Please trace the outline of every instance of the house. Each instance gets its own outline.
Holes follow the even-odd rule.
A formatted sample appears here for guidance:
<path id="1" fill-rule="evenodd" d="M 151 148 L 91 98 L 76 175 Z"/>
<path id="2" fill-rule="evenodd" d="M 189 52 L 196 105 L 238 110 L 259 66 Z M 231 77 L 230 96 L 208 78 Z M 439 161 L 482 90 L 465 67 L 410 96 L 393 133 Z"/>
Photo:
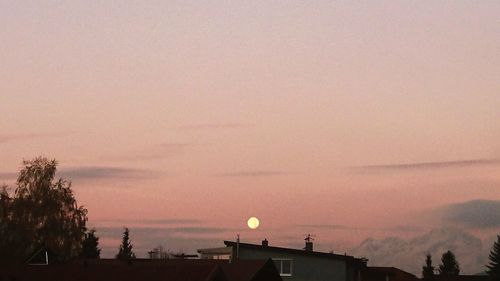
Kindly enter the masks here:
<path id="1" fill-rule="evenodd" d="M 364 281 L 415 281 L 419 280 L 415 275 L 394 267 L 365 267 L 361 272 L 361 280 Z"/>
<path id="2" fill-rule="evenodd" d="M 95 260 L 80 260 L 64 264 L 50 264 L 43 266 L 36 265 L 0 266 L 0 281 L 38 281 L 112 281 L 137 281 L 141 280 L 158 281 L 282 281 L 272 261 L 268 260 L 248 261 L 239 261 L 231 263 L 221 260 L 193 260 L 189 259 L 159 260 L 141 259 L 128 261 L 97 259 Z"/>
<path id="3" fill-rule="evenodd" d="M 233 261 L 260 259 L 272 259 L 283 280 L 303 281 L 310 280 L 320 281 L 324 280 L 333 281 L 361 281 L 361 271 L 366 265 L 366 259 L 361 259 L 346 255 L 342 255 L 313 251 L 313 245 L 312 241 L 306 239 L 306 246 L 304 250 L 270 246 L 267 240 L 262 241 L 261 245 L 229 241 L 224 241 L 225 247 L 220 248 L 200 249 L 198 252 L 202 259 L 229 259 Z"/>

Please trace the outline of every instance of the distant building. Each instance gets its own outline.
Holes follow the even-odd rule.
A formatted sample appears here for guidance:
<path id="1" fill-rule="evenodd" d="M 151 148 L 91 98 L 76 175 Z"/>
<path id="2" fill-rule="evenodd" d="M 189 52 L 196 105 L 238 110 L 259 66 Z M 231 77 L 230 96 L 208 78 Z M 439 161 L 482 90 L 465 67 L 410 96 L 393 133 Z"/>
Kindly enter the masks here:
<path id="1" fill-rule="evenodd" d="M 195 254 L 191 255 L 192 254 L 186 254 L 181 252 L 175 253 L 168 250 L 166 250 L 161 246 L 159 246 L 155 248 L 148 252 L 148 255 L 149 259 L 197 259 L 200 257 L 199 256 Z"/>
<path id="2" fill-rule="evenodd" d="M 202 259 L 226 259 L 235 260 L 272 259 L 283 280 L 304 281 L 312 280 L 317 281 L 361 281 L 361 270 L 366 267 L 366 259 L 361 259 L 346 255 L 340 255 L 331 253 L 317 252 L 313 251 L 313 241 L 307 240 L 304 250 L 270 246 L 268 241 L 264 240 L 261 245 L 242 243 L 230 241 L 224 241 L 225 247 L 220 248 L 200 249 L 198 251 Z"/>

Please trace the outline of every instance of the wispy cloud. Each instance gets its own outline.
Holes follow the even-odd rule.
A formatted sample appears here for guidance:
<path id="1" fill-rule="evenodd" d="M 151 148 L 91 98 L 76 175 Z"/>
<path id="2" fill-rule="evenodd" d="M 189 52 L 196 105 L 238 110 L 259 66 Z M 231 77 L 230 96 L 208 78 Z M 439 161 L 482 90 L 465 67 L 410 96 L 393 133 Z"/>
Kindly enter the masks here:
<path id="1" fill-rule="evenodd" d="M 146 233 L 154 235 L 167 234 L 165 233 L 172 234 L 214 234 L 223 233 L 231 229 L 212 227 L 201 227 L 203 226 L 195 227 L 152 227 L 149 226 L 145 227 L 128 227 L 135 232 Z M 101 227 L 96 227 L 96 229 L 102 232 L 107 233 L 115 233 L 123 231 L 123 227 L 115 227 L 103 226 Z"/>
<path id="2" fill-rule="evenodd" d="M 171 225 L 194 224 L 199 224 L 203 222 L 201 220 L 193 219 L 182 219 L 177 218 L 173 219 L 110 219 L 100 220 L 94 221 L 98 224 L 106 225 L 113 224 L 130 225 L 130 226 L 139 224 L 144 225 Z"/>
<path id="3" fill-rule="evenodd" d="M 248 127 L 248 124 L 238 123 L 202 123 L 198 124 L 194 124 L 181 126 L 175 128 L 175 129 L 180 130 L 192 130 L 213 129 L 235 129 Z"/>
<path id="4" fill-rule="evenodd" d="M 500 165 L 500 159 L 496 158 L 490 159 L 478 159 L 462 160 L 452 161 L 430 162 L 403 163 L 395 164 L 373 165 L 357 166 L 349 167 L 350 170 L 357 172 L 361 172 L 399 170 L 416 170 L 433 169 L 456 168 L 468 167 L 481 166 L 495 166 Z"/>
<path id="5" fill-rule="evenodd" d="M 301 225 L 297 225 L 297 227 L 308 229 L 320 229 L 339 230 L 357 230 L 361 229 L 360 227 L 356 227 L 344 225 L 326 224 L 299 224 Z"/>
<path id="6" fill-rule="evenodd" d="M 172 228 L 171 230 L 176 233 L 191 234 L 204 234 L 223 233 L 231 230 L 226 228 L 208 227 L 175 227 L 177 228 Z"/>
<path id="7" fill-rule="evenodd" d="M 189 148 L 199 145 L 195 143 L 179 142 L 168 142 L 145 148 L 133 150 L 122 155 L 108 156 L 105 158 L 108 159 L 123 161 L 143 161 L 156 160 L 168 158 L 178 155 L 185 152 Z"/>
<path id="8" fill-rule="evenodd" d="M 0 134 L 0 143 L 6 143 L 18 141 L 24 141 L 41 138 L 57 137 L 62 136 L 70 135 L 72 133 L 70 132 L 54 132 L 52 133 L 8 133 Z"/>
<path id="9" fill-rule="evenodd" d="M 246 171 L 232 172 L 226 173 L 216 174 L 216 176 L 223 177 L 262 177 L 279 176 L 288 175 L 291 173 L 283 171 L 263 170 L 257 170 L 255 171 Z"/>
<path id="10" fill-rule="evenodd" d="M 148 170 L 128 168 L 116 167 L 94 166 L 88 166 L 84 167 L 78 167 L 63 169 L 58 172 L 58 175 L 71 180 L 92 180 L 115 179 L 146 179 L 155 178 L 159 175 L 156 172 Z"/>
<path id="11" fill-rule="evenodd" d="M 437 210 L 438 213 L 445 222 L 448 222 L 462 226 L 480 229 L 495 228 L 500 227 L 500 201 L 496 200 L 473 200 L 465 202 L 450 204 Z"/>
<path id="12" fill-rule="evenodd" d="M 324 224 L 303 224 L 296 226 L 306 229 L 313 229 L 336 230 L 357 231 L 362 230 L 379 231 L 402 232 L 419 232 L 425 230 L 422 228 L 417 226 L 403 225 L 399 225 L 383 227 L 368 227 L 350 226 L 346 225 Z"/>
<path id="13" fill-rule="evenodd" d="M 132 180 L 144 180 L 159 177 L 159 173 L 155 171 L 149 170 L 138 169 L 118 167 L 102 166 L 84 166 L 82 167 L 64 168 L 57 171 L 56 177 L 61 177 L 68 180 L 81 182 L 86 181 L 104 181 L 121 179 Z M 17 173 L 5 172 L 0 172 L 0 180 L 11 181 L 15 181 L 18 175 Z"/>

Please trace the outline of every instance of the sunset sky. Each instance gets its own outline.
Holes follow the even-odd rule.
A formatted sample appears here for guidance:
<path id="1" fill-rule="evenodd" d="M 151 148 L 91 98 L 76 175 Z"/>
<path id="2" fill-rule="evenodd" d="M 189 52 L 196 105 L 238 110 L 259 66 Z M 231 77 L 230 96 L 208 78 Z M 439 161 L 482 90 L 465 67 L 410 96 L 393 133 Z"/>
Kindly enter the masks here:
<path id="1" fill-rule="evenodd" d="M 131 227 L 131 238 L 140 256 L 159 243 L 173 250 L 195 251 L 197 247 L 220 247 L 224 239 L 235 239 L 237 232 L 245 242 L 257 243 L 265 237 L 274 245 L 301 247 L 306 233 L 316 234 L 316 249 L 342 251 L 355 246 L 367 238 L 401 237 L 407 239 L 444 226 L 463 229 L 485 240 L 500 231 L 500 1 L 84 1 L 0 1 L 0 181 L 12 187 L 23 160 L 42 155 L 59 160 L 60 176 L 72 179 L 77 201 L 89 210 L 89 226 L 96 227 L 106 256 L 111 257 L 117 250 L 122 226 Z M 262 226 L 251 232 L 245 225 L 250 216 L 259 217 Z"/>

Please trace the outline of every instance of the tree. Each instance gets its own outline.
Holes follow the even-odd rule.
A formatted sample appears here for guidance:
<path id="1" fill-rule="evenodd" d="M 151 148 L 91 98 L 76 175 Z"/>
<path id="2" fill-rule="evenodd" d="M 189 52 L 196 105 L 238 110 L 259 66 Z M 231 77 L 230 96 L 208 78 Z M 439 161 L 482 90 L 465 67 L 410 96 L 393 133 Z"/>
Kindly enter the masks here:
<path id="1" fill-rule="evenodd" d="M 122 260 L 126 260 L 135 259 L 136 257 L 133 251 L 132 250 L 133 246 L 131 242 L 130 243 L 129 233 L 129 229 L 125 227 L 122 240 L 122 244 L 120 246 L 118 254 L 116 256 L 117 259 Z"/>
<path id="2" fill-rule="evenodd" d="M 456 259 L 455 255 L 450 251 L 448 250 L 447 252 L 443 254 L 441 260 L 442 264 L 439 267 L 439 269 L 440 275 L 457 276 L 459 275 L 460 269 L 459 264 Z"/>
<path id="3" fill-rule="evenodd" d="M 422 272 L 423 280 L 428 281 L 434 280 L 435 278 L 434 269 L 435 269 L 433 265 L 432 267 L 432 257 L 430 253 L 429 252 L 426 256 L 426 260 L 425 261 L 426 265 L 424 267 L 423 265 Z"/>
<path id="4" fill-rule="evenodd" d="M 487 273 L 491 278 L 491 280 L 499 280 L 500 278 L 500 236 L 497 235 L 497 240 L 493 245 L 492 249 L 489 255 L 489 263 L 490 264 L 486 265 L 487 269 Z"/>
<path id="5" fill-rule="evenodd" d="M 87 210 L 78 206 L 71 189 L 71 182 L 64 179 L 54 180 L 57 168 L 57 162 L 43 157 L 38 157 L 29 161 L 23 161 L 23 167 L 20 171 L 13 196 L 9 194 L 7 190 L 3 188 L 0 197 L 0 214 L 2 221 L 0 228 L 3 233 L 0 245 L 0 259 L 10 261 L 18 262 L 22 261 L 35 251 L 41 247 L 47 247 L 62 261 L 78 256 L 81 250 L 81 244 L 86 230 Z"/>
<path id="6" fill-rule="evenodd" d="M 96 259 L 100 258 L 100 254 L 101 250 L 99 247 L 99 241 L 98 243 L 99 238 L 95 234 L 96 231 L 97 230 L 93 229 L 85 233 L 85 235 L 84 239 L 82 243 L 82 250 L 80 256 L 80 257 L 90 259 Z"/>
<path id="7" fill-rule="evenodd" d="M 3 263 L 10 261 L 12 261 L 14 256 L 15 256 L 17 247 L 13 247 L 17 236 L 14 232 L 13 234 L 14 226 L 11 218 L 12 214 L 11 207 L 12 203 L 12 199 L 8 193 L 8 189 L 6 185 L 2 185 L 0 192 L 0 256 L 0 261 Z M 10 256 L 6 254 L 10 252 Z"/>

